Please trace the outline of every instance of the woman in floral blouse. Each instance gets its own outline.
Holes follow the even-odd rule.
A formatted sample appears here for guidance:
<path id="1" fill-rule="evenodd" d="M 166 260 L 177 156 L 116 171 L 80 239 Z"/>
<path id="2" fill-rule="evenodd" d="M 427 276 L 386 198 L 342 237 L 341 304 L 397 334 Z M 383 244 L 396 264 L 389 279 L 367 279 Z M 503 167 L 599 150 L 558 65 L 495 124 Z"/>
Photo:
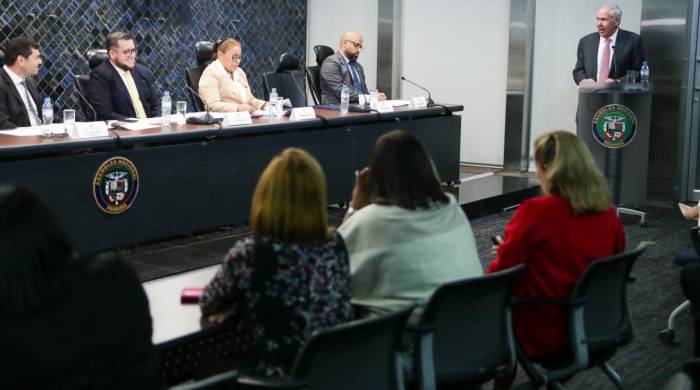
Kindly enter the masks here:
<path id="1" fill-rule="evenodd" d="M 327 224 L 325 179 L 321 167 L 311 155 L 301 149 L 289 148 L 272 160 L 259 179 L 253 199 L 250 220 L 253 236 L 238 241 L 229 251 L 219 271 L 205 289 L 200 305 L 203 316 L 218 319 L 223 312 L 230 316 L 227 320 L 236 321 L 240 338 L 245 339 L 238 354 L 250 356 L 253 374 L 278 377 L 286 375 L 299 349 L 313 332 L 352 320 L 349 283 L 349 262 L 344 242 L 339 234 L 330 230 Z"/>

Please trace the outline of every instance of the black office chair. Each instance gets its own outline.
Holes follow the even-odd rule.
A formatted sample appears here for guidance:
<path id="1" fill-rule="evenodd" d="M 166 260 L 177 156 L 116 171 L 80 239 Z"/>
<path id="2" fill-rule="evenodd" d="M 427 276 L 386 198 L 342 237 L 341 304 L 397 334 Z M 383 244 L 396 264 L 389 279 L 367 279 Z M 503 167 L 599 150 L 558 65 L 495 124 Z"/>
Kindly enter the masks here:
<path id="1" fill-rule="evenodd" d="M 298 58 L 289 53 L 285 53 L 280 56 L 277 68 L 274 72 L 268 72 L 263 74 L 263 82 L 264 86 L 265 100 L 269 100 L 269 95 L 272 88 L 276 88 L 279 96 L 289 98 L 293 107 L 303 107 L 307 105 L 306 92 L 304 88 L 305 84 L 305 79 L 304 74 L 300 69 L 300 62 Z"/>
<path id="2" fill-rule="evenodd" d="M 87 90 L 90 77 L 89 75 L 76 75 L 74 81 L 75 87 L 78 92 L 78 95 L 81 107 L 84 117 L 89 120 L 96 120 L 96 114 L 87 100 Z M 108 52 L 104 49 L 91 49 L 86 52 L 85 57 L 91 70 L 108 60 Z"/>
<path id="3" fill-rule="evenodd" d="M 361 389 L 366 390 L 400 390 L 404 389 L 399 352 L 401 334 L 413 307 L 409 307 L 386 315 L 352 322 L 334 327 L 314 334 L 301 350 L 295 361 L 288 380 L 282 381 L 273 381 L 248 377 L 239 378 L 238 383 L 247 387 L 276 389 L 283 388 L 295 388 L 349 390 Z"/>
<path id="4" fill-rule="evenodd" d="M 685 362 L 682 367 L 681 371 L 673 375 L 669 381 L 664 385 L 663 390 L 695 390 L 700 388 L 700 359 L 692 359 L 692 360 Z"/>
<path id="5" fill-rule="evenodd" d="M 326 58 L 334 53 L 334 50 L 330 47 L 322 45 L 316 45 L 314 49 L 316 56 L 316 66 L 306 67 L 305 69 L 310 90 L 315 104 L 321 104 L 320 69 L 323 62 Z"/>
<path id="6" fill-rule="evenodd" d="M 490 380 L 512 373 L 516 364 L 515 344 L 512 329 L 509 304 L 514 281 L 526 266 L 520 265 L 503 271 L 480 277 L 471 278 L 446 284 L 438 288 L 430 298 L 416 326 L 408 328 L 409 332 L 417 332 L 415 347 L 416 377 L 420 389 L 425 390 L 446 387 L 471 388 Z"/>
<path id="7" fill-rule="evenodd" d="M 674 263 L 679 266 L 684 267 L 691 264 L 700 264 L 700 226 L 696 226 L 690 229 L 690 235 L 693 248 L 685 251 L 674 258 Z M 687 299 L 674 309 L 669 316 L 667 322 L 667 328 L 659 332 L 658 336 L 663 343 L 672 344 L 675 340 L 675 333 L 676 323 L 679 317 L 691 309 L 691 302 Z"/>
<path id="8" fill-rule="evenodd" d="M 628 283 L 632 281 L 630 274 L 633 264 L 646 248 L 641 245 L 634 250 L 595 261 L 589 265 L 577 282 L 570 299 L 562 300 L 540 299 L 515 299 L 514 304 L 523 304 L 554 305 L 567 308 L 569 315 L 569 345 L 571 353 L 566 356 L 552 356 L 538 361 L 538 367 L 518 349 L 518 357 L 532 384 L 537 387 L 547 385 L 562 388 L 560 381 L 570 377 L 576 373 L 595 366 L 599 367 L 618 389 L 625 388 L 622 379 L 607 362 L 616 353 L 617 349 L 628 344 L 633 338 L 633 332 L 627 290 Z"/>
<path id="9" fill-rule="evenodd" d="M 204 70 L 212 59 L 214 54 L 213 49 L 214 43 L 207 41 L 200 41 L 195 44 L 197 66 L 189 68 L 186 68 L 185 73 L 187 85 L 195 91 L 199 92 L 199 81 Z M 189 90 L 188 91 L 192 105 L 196 111 L 205 111 L 204 105 L 200 98 Z"/>
<path id="10" fill-rule="evenodd" d="M 1 49 L 0 52 L 0 66 L 4 66 L 4 53 Z"/>

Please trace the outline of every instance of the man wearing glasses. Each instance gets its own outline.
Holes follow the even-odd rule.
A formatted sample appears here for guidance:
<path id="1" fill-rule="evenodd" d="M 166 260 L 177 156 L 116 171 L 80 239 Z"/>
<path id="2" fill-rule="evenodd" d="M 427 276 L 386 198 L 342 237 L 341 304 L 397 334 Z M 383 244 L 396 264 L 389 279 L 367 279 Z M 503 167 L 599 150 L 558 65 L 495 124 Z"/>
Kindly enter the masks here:
<path id="1" fill-rule="evenodd" d="M 350 103 L 357 103 L 362 104 L 369 103 L 369 92 L 367 87 L 363 67 L 356 61 L 363 47 L 363 38 L 359 33 L 353 32 L 346 32 L 341 36 L 340 45 L 338 51 L 324 60 L 320 71 L 322 103 L 327 104 L 339 104 L 343 85 L 347 85 L 350 90 Z M 383 93 L 378 93 L 378 99 L 381 100 L 387 99 Z"/>
<path id="2" fill-rule="evenodd" d="M 18 127 L 42 125 L 41 101 L 37 87 L 30 78 L 38 73 L 42 63 L 42 58 L 37 44 L 34 40 L 24 37 L 16 37 L 8 41 L 5 47 L 5 64 L 0 71 L 0 129 L 12 129 Z"/>
<path id="3" fill-rule="evenodd" d="M 109 60 L 94 68 L 90 74 L 87 95 L 96 112 L 98 120 L 123 120 L 129 118 L 143 119 L 160 116 L 161 114 L 159 93 L 155 90 L 151 72 L 144 66 L 136 63 L 137 50 L 133 37 L 124 32 L 113 32 L 107 36 L 107 47 Z"/>

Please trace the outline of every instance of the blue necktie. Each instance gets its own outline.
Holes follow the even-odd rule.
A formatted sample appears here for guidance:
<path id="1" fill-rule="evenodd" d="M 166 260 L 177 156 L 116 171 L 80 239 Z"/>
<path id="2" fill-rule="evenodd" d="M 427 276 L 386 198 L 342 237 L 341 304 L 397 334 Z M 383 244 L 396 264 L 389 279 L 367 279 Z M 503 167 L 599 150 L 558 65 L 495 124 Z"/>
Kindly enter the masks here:
<path id="1" fill-rule="evenodd" d="M 360 79 L 358 71 L 357 73 L 356 62 L 351 60 L 348 64 L 350 68 L 353 81 L 353 83 L 355 90 L 359 93 L 364 93 L 364 89 L 363 89 L 361 80 Z"/>

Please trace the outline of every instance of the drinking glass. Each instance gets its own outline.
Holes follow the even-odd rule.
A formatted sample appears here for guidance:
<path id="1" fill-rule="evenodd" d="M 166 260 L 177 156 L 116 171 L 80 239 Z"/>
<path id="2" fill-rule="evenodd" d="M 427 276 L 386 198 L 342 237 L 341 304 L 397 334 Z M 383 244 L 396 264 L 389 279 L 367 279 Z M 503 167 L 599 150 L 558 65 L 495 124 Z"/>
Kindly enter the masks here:
<path id="1" fill-rule="evenodd" d="M 64 110 L 63 111 L 63 118 L 64 128 L 66 132 L 66 133 L 71 134 L 74 132 L 75 128 L 75 110 L 73 109 L 66 109 Z"/>
<path id="2" fill-rule="evenodd" d="M 176 104 L 177 125 L 182 125 L 186 123 L 187 103 L 186 101 L 177 101 Z"/>

